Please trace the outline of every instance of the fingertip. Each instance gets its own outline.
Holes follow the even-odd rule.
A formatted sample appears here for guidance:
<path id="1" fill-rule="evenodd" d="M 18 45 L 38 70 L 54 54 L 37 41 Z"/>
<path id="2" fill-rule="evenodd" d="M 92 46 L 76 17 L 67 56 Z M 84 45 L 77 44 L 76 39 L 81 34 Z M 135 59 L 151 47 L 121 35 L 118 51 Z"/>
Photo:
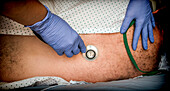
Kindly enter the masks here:
<path id="1" fill-rule="evenodd" d="M 120 33 L 123 34 L 126 32 L 126 29 L 122 27 L 121 26 Z"/>
<path id="2" fill-rule="evenodd" d="M 146 44 L 143 46 L 144 50 L 147 50 L 148 49 L 148 45 Z"/>
<path id="3" fill-rule="evenodd" d="M 152 42 L 150 43 L 154 43 L 154 38 L 153 38 L 149 40 Z"/>
<path id="4" fill-rule="evenodd" d="M 68 56 L 66 57 L 71 58 L 73 56 Z"/>
<path id="5" fill-rule="evenodd" d="M 59 54 L 57 55 L 62 56 L 64 54 Z"/>
<path id="6" fill-rule="evenodd" d="M 67 51 L 66 53 L 65 51 L 65 55 L 69 58 L 70 58 L 74 55 L 73 54 L 71 51 Z"/>
<path id="7" fill-rule="evenodd" d="M 70 58 L 74 55 L 73 54 L 71 55 L 65 55 L 69 58 Z"/>
<path id="8" fill-rule="evenodd" d="M 81 49 L 81 51 L 82 53 L 86 53 L 86 47 L 85 49 Z"/>
<path id="9" fill-rule="evenodd" d="M 148 48 L 149 47 L 145 47 L 144 50 L 147 50 Z"/>
<path id="10" fill-rule="evenodd" d="M 137 47 L 137 40 L 136 42 L 133 38 L 132 49 L 135 51 Z"/>
<path id="11" fill-rule="evenodd" d="M 135 52 L 136 51 L 136 47 L 134 46 L 132 46 L 132 48 Z"/>
<path id="12" fill-rule="evenodd" d="M 156 24 L 155 26 L 155 22 L 152 22 L 152 25 L 155 29 Z"/>
<path id="13" fill-rule="evenodd" d="M 59 51 L 56 50 L 57 54 L 60 56 L 62 56 L 64 53 L 65 52 Z"/>
<path id="14" fill-rule="evenodd" d="M 154 29 L 155 27 L 156 26 L 154 21 L 152 21 L 151 24 Z"/>

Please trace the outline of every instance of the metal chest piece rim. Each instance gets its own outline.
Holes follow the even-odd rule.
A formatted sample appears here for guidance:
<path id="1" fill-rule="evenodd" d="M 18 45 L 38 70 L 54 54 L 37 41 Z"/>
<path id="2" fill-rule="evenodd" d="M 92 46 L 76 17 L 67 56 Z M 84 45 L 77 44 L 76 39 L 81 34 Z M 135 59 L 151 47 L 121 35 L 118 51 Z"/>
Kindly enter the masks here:
<path id="1" fill-rule="evenodd" d="M 86 45 L 86 53 L 83 53 L 83 56 L 86 60 L 91 61 L 95 60 L 96 59 L 98 55 L 98 51 L 96 47 L 92 45 L 88 45 L 87 47 Z"/>

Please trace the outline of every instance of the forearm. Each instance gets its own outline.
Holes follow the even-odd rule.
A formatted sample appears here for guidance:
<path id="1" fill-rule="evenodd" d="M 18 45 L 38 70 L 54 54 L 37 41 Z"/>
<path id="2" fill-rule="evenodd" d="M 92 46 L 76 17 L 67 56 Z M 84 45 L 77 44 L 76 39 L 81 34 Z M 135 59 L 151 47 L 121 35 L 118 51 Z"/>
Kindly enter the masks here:
<path id="1" fill-rule="evenodd" d="M 44 19 L 47 13 L 47 11 L 45 7 L 37 0 L 3 0 L 2 2 L 1 0 L 0 9 L 1 7 L 0 13 L 5 16 L 11 18 L 11 19 L 20 23 L 24 25 L 31 25 L 35 23 Z"/>

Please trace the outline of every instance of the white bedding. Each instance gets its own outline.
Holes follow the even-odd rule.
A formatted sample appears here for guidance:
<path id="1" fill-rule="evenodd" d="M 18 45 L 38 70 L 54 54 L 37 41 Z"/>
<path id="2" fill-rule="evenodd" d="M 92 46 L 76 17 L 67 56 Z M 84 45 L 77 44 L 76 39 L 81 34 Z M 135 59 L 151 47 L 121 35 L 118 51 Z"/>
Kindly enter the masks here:
<path id="1" fill-rule="evenodd" d="M 125 15 L 127 6 L 129 2 L 129 0 L 40 0 L 41 3 L 45 5 L 50 9 L 52 13 L 54 13 L 59 16 L 63 19 L 79 34 L 99 33 L 115 33 L 120 32 L 120 28 Z M 34 35 L 31 29 L 24 27 L 24 25 L 18 23 L 10 19 L 3 16 L 0 16 L 0 34 L 4 34 L 21 35 Z"/>

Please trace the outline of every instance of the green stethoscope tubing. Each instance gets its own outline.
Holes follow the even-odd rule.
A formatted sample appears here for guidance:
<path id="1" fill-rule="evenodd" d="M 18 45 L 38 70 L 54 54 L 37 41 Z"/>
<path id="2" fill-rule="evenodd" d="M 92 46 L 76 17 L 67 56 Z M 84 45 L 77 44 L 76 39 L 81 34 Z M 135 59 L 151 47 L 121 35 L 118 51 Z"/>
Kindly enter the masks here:
<path id="1" fill-rule="evenodd" d="M 152 71 L 143 71 L 140 69 L 139 68 L 134 59 L 132 55 L 128 45 L 126 33 L 123 34 L 124 43 L 127 53 L 133 65 L 134 65 L 136 69 L 143 73 L 147 73 L 143 75 L 153 75 L 159 72 L 158 70 Z M 130 24 L 128 29 L 135 23 L 134 19 Z"/>

